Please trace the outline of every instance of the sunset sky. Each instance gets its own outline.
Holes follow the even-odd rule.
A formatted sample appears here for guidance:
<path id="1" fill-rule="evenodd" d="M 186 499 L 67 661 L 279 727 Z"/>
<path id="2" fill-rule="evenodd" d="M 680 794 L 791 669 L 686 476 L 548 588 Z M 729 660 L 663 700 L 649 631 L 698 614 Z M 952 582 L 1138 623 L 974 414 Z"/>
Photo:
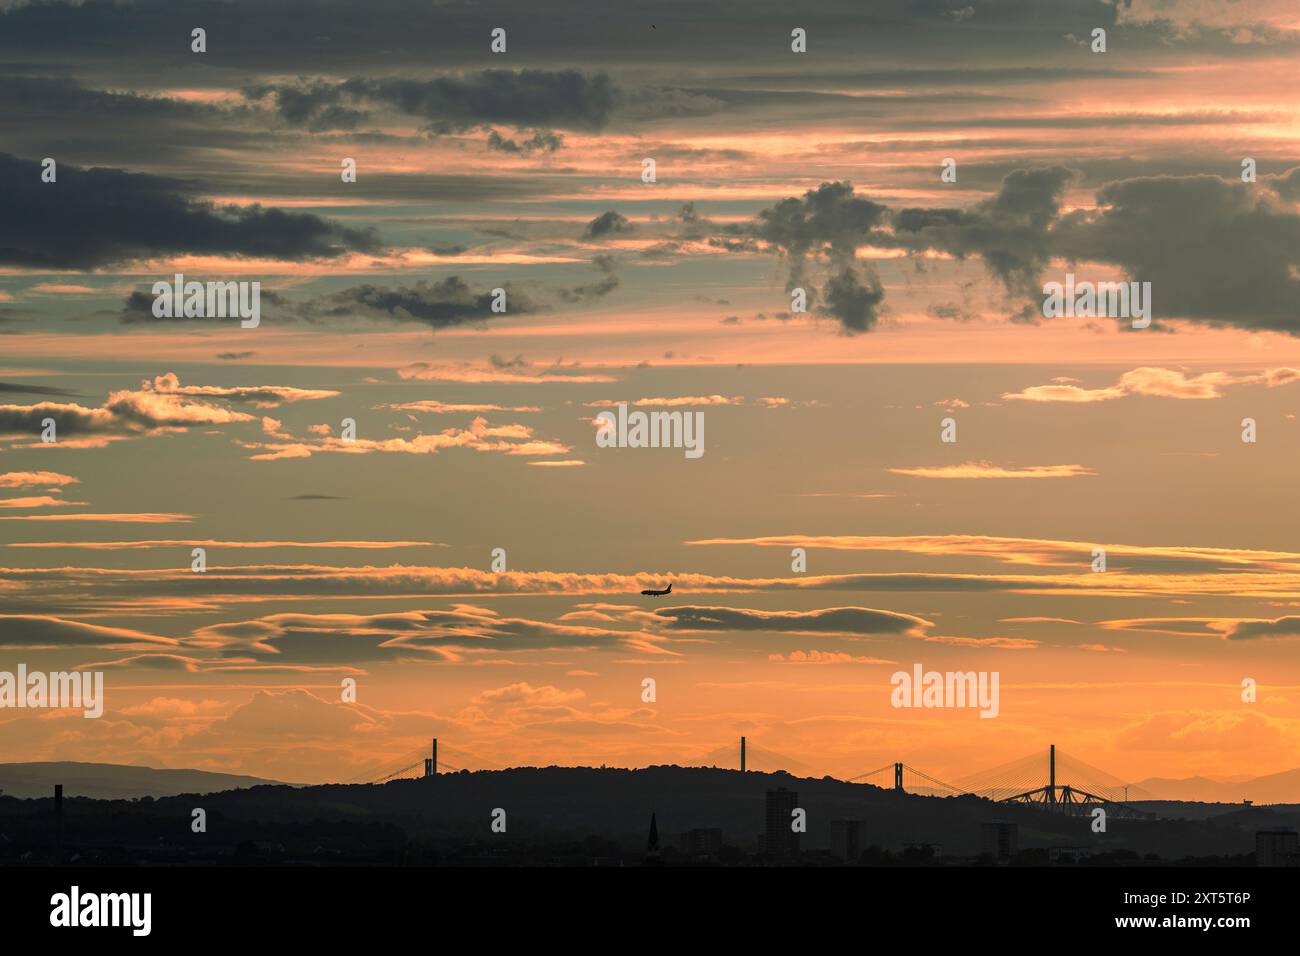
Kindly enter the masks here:
<path id="1" fill-rule="evenodd" d="M 1300 528 L 1295 517 L 1300 424 L 1300 10 L 1294 0 L 828 0 L 824 2 L 457 2 L 0 0 L 0 669 L 104 671 L 105 712 L 0 710 L 0 759 L 148 763 L 315 783 L 376 775 L 439 737 L 453 766 L 691 763 L 745 736 L 811 771 L 849 777 L 899 759 L 951 782 L 1054 744 L 1121 779 L 1257 776 L 1300 767 Z M 706 452 L 596 447 L 594 417 L 617 404 L 704 414 Z M 920 663 L 927 670 L 1000 672 L 1000 713 L 892 708 L 890 675 Z M 222 318 L 155 319 L 153 283 L 185 279 L 261 282 L 261 325 Z M 1154 320 L 1042 317 L 1043 284 L 1077 280 L 1150 282 Z M 791 313 L 793 288 L 808 291 L 808 313 Z M 206 548 L 208 571 L 191 570 L 192 548 Z M 340 700 L 343 679 L 357 680 L 357 703 Z"/>

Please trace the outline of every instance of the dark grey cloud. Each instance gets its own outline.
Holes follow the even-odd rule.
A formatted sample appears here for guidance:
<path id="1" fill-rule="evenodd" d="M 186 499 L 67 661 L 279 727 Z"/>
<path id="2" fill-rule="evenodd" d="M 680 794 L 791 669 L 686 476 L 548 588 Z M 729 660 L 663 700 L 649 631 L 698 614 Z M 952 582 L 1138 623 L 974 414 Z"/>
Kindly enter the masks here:
<path id="1" fill-rule="evenodd" d="M 510 138 L 502 137 L 494 128 L 489 134 L 487 141 L 487 149 L 511 154 L 528 155 L 535 153 L 552 153 L 563 147 L 564 137 L 548 130 L 536 130 L 530 138 L 520 141 Z"/>
<path id="2" fill-rule="evenodd" d="M 1054 165 L 1014 171 L 1005 177 L 997 195 L 967 208 L 901 209 L 892 216 L 895 244 L 911 251 L 937 250 L 959 257 L 978 256 L 1012 296 L 1025 298 L 1027 314 L 1039 315 L 1042 273 L 1053 258 L 1118 266 L 1131 281 L 1150 281 L 1156 317 L 1300 334 L 1300 217 L 1293 205 L 1300 188 L 1300 167 L 1249 184 L 1210 175 L 1135 177 L 1105 184 L 1096 192 L 1096 207 L 1061 214 L 1061 198 L 1078 176 L 1074 170 Z"/>
<path id="3" fill-rule="evenodd" d="M 870 276 L 864 285 L 855 269 L 846 268 L 830 278 L 823 287 L 821 311 L 840 321 L 846 332 L 855 333 L 870 331 L 877 323 L 879 316 L 878 311 L 884 297 L 884 290 L 877 278 Z"/>
<path id="4" fill-rule="evenodd" d="M 369 170 L 364 161 L 359 164 L 358 181 L 346 185 L 331 183 L 332 192 L 327 192 L 319 179 L 297 175 L 286 176 L 279 172 L 250 165 L 232 172 L 219 172 L 222 191 L 233 194 L 282 198 L 318 198 L 324 193 L 356 199 L 410 203 L 460 203 L 476 204 L 538 198 L 566 194 L 585 183 L 584 178 L 568 179 L 557 176 L 545 178 L 494 173 L 464 172 L 432 172 L 404 173 Z M 380 221 L 403 221 L 402 217 L 391 216 Z"/>
<path id="5" fill-rule="evenodd" d="M 0 615 L 0 646 L 11 648 L 23 648 L 110 647 L 145 645 L 175 645 L 174 640 L 137 631 L 82 622 L 43 615 L 6 615 Z"/>
<path id="6" fill-rule="evenodd" d="M 1252 184 L 1209 176 L 1135 178 L 1107 184 L 1096 193 L 1097 208 L 1066 214 L 1052 232 L 1052 252 L 1068 259 L 1114 263 L 1133 281 L 1150 281 L 1156 318 L 1183 318 L 1210 324 L 1300 334 L 1300 214 L 1295 210 L 1293 193 L 1300 178 L 1300 167 L 1279 176 Z"/>
<path id="7" fill-rule="evenodd" d="M 520 287 L 504 281 L 499 287 L 505 291 L 506 313 L 491 311 L 495 295 L 492 289 L 472 287 L 456 274 L 435 282 L 420 281 L 411 286 L 385 287 L 369 283 L 351 287 L 286 307 L 285 316 L 313 323 L 353 318 L 423 323 L 435 330 L 512 315 L 529 314 L 549 310 L 558 302 L 573 304 L 604 297 L 620 286 L 614 259 L 607 255 L 597 255 L 591 261 L 601 276 L 594 281 L 571 287 L 548 288 Z"/>
<path id="8" fill-rule="evenodd" d="M 789 198 L 759 212 L 750 224 L 725 231 L 749 235 L 738 239 L 718 238 L 712 240 L 736 251 L 754 251 L 758 242 L 776 250 L 789 263 L 787 289 L 804 288 L 811 308 L 838 320 L 846 333 L 855 334 L 871 330 L 877 323 L 884 292 L 870 264 L 856 263 L 856 249 L 873 241 L 877 231 L 888 222 L 889 208 L 856 194 L 851 182 L 824 183 L 799 198 Z M 813 280 L 812 267 L 824 258 L 832 270 L 819 292 Z M 697 228 L 698 219 L 693 208 L 684 207 L 680 215 L 688 228 Z"/>
<path id="9" fill-rule="evenodd" d="M 608 255 L 596 255 L 591 262 L 600 274 L 596 280 L 570 287 L 520 287 L 507 281 L 493 287 L 473 287 L 457 274 L 435 281 L 420 280 L 410 285 L 386 286 L 368 282 L 302 299 L 291 299 L 271 289 L 261 288 L 262 322 L 270 324 L 289 323 L 346 326 L 350 323 L 363 327 L 374 322 L 416 323 L 426 325 L 435 330 L 486 321 L 510 315 L 523 315 L 549 310 L 559 303 L 576 304 L 604 297 L 621 286 L 614 258 Z M 240 316 L 156 318 L 153 314 L 154 294 L 137 289 L 128 295 L 118 316 L 123 323 L 184 323 L 192 326 L 205 323 L 238 324 Z M 497 287 L 505 291 L 505 312 L 493 311 Z M 239 357 L 240 353 L 224 353 L 221 357 Z"/>
<path id="10" fill-rule="evenodd" d="M 185 120 L 204 121 L 241 112 L 239 108 L 221 107 L 159 95 L 145 95 L 131 91 L 95 89 L 72 77 L 60 74 L 42 74 L 4 73 L 0 78 L 0 104 L 6 123 L 26 125 L 51 120 L 63 123 L 74 117 L 83 121 L 114 125 L 143 119 L 154 122 Z"/>
<path id="11" fill-rule="evenodd" d="M 589 222 L 584 232 L 584 238 L 592 239 L 611 234 L 631 232 L 633 228 L 629 220 L 614 210 L 609 210 Z"/>
<path id="12" fill-rule="evenodd" d="M 824 183 L 814 190 L 807 191 L 802 198 L 788 198 L 759 213 L 751 232 L 758 238 L 775 246 L 793 259 L 799 260 L 825 250 L 836 263 L 851 260 L 856 249 L 867 242 L 871 231 L 884 223 L 888 211 L 886 207 L 855 194 L 853 184 L 846 182 Z"/>
<path id="13" fill-rule="evenodd" d="M 196 673 L 204 663 L 203 659 L 174 654 L 138 654 L 109 661 L 96 662 L 83 665 L 80 669 L 87 670 L 120 669 L 135 668 L 166 672 L 183 672 Z"/>
<path id="14" fill-rule="evenodd" d="M 223 658 L 267 660 L 280 663 L 358 663 L 383 660 L 433 659 L 471 647 L 481 651 L 565 648 L 597 648 L 620 649 L 646 645 L 646 634 L 502 616 L 467 608 L 451 610 L 428 610 L 360 615 L 277 614 L 254 620 L 213 625 L 198 630 L 187 643 L 214 651 Z"/>
<path id="15" fill-rule="evenodd" d="M 992 273 L 1002 281 L 1010 294 L 1033 295 L 1039 292 L 1038 276 L 1051 257 L 1047 233 L 1058 217 L 1064 192 L 1077 175 L 1073 170 L 1059 166 L 1019 169 L 1007 175 L 996 195 L 967 209 L 901 209 L 892 218 L 898 244 L 913 251 L 936 250 L 962 258 L 979 255 Z"/>
<path id="16" fill-rule="evenodd" d="M 1238 160 L 1219 153 L 1204 152 L 1196 153 L 1184 152 L 1179 155 L 1161 154 L 1157 161 L 1147 157 L 1082 157 L 1070 160 L 1069 167 L 1079 173 L 1074 188 L 1097 189 L 1111 182 L 1149 175 L 1155 167 L 1161 175 L 1184 177 L 1200 175 L 1232 176 L 1239 172 Z M 953 155 L 959 150 L 993 148 L 1005 153 L 1006 158 L 982 162 L 961 162 L 959 166 L 961 189 L 985 192 L 998 190 L 1007 176 L 1025 164 L 1014 156 L 1032 146 L 1027 141 L 974 139 L 966 142 L 932 143 L 910 141 L 913 148 L 933 149 L 939 155 Z M 925 169 L 914 180 L 923 185 L 933 182 L 933 169 Z M 1293 159 L 1272 167 L 1286 169 L 1300 164 L 1300 153 Z M 875 143 L 863 142 L 858 149 L 878 151 L 884 147 Z M 1276 176 L 1269 185 L 1279 188 Z M 1270 179 L 1261 172 L 1260 180 Z"/>
<path id="17" fill-rule="evenodd" d="M 282 119 L 292 125 L 303 127 L 313 132 L 331 130 L 354 130 L 360 123 L 369 119 L 370 113 L 342 105 L 341 85 L 319 81 L 310 83 L 266 85 L 247 87 L 243 94 L 254 102 L 269 98 Z"/>
<path id="18" fill-rule="evenodd" d="M 961 259 L 977 257 L 1021 307 L 1015 318 L 1036 321 L 1041 314 L 1041 280 L 1053 258 L 1118 266 L 1131 281 L 1150 281 L 1158 317 L 1300 334 L 1300 215 L 1293 205 L 1300 194 L 1300 167 L 1260 178 L 1253 184 L 1207 175 L 1138 177 L 1105 184 L 1096 194 L 1096 207 L 1062 214 L 1063 196 L 1080 179 L 1078 170 L 1057 165 L 1013 170 L 1004 177 L 995 195 L 966 207 L 891 208 L 858 195 L 849 182 L 829 183 L 763 210 L 749 224 L 722 229 L 708 241 L 734 251 L 774 250 L 791 262 L 787 288 L 804 287 L 819 312 L 837 318 L 848 333 L 869 331 L 876 323 L 884 295 L 878 279 L 855 256 L 859 247 L 874 245 L 917 253 L 936 251 Z M 824 259 L 830 268 L 820 290 L 813 284 L 812 266 Z"/>
<path id="19" fill-rule="evenodd" d="M 1234 623 L 1224 636 L 1231 640 L 1242 640 L 1273 637 L 1300 637 L 1300 616 L 1285 616 L 1274 620 L 1241 621 Z"/>
<path id="20" fill-rule="evenodd" d="M 89 64 L 137 69 L 142 75 L 189 70 L 287 76 L 317 74 L 325 63 L 339 72 L 381 67 L 391 70 L 474 67 L 489 59 L 489 32 L 498 25 L 509 28 L 509 61 L 530 66 L 582 63 L 703 68 L 726 64 L 752 74 L 754 57 L 770 49 L 773 61 L 789 47 L 790 7 L 780 0 L 718 0 L 703 6 L 695 0 L 657 0 L 644 16 L 612 16 L 603 0 L 552 0 L 543 6 L 495 1 L 413 4 L 406 0 L 369 0 L 363 12 L 350 0 L 302 2 L 247 0 L 177 4 L 165 0 L 10 2 L 0 40 L 0 59 L 39 64 L 78 56 Z M 1068 73 L 1074 55 L 1080 69 L 1098 69 L 1066 36 L 1087 36 L 1092 27 L 1107 27 L 1115 45 L 1122 36 L 1126 63 L 1149 65 L 1150 54 L 1191 48 L 1241 58 L 1252 52 L 1228 31 L 1197 31 L 1179 35 L 1162 25 L 1117 25 L 1116 4 L 1091 0 L 977 0 L 955 4 L 942 0 L 829 0 L 800 10 L 799 25 L 806 27 L 821 70 L 860 71 L 862 51 L 869 48 L 878 71 L 928 64 L 950 66 L 954 52 L 978 37 L 985 63 L 1020 65 L 1028 50 L 1033 65 Z M 191 54 L 188 31 L 199 23 L 208 31 L 208 54 Z M 973 9 L 969 19 L 954 19 L 953 10 Z"/>
<path id="21" fill-rule="evenodd" d="M 606 576 L 571 575 L 529 579 L 526 574 L 502 581 L 471 569 L 404 566 L 399 573 L 383 568 L 339 568 L 297 565 L 225 566 L 202 577 L 186 570 L 173 573 L 69 567 L 49 568 L 0 567 L 0 584 L 4 585 L 7 605 L 14 609 L 31 608 L 43 613 L 80 613 L 89 608 L 107 608 L 119 600 L 139 601 L 144 596 L 184 601 L 196 597 L 212 602 L 214 582 L 219 582 L 221 595 L 272 595 L 278 598 L 313 598 L 320 595 L 367 597 L 416 593 L 460 597 L 472 593 L 560 593 L 619 594 L 628 591 L 625 583 Z M 1072 583 L 1054 578 L 1028 579 L 1023 575 L 972 575 L 932 573 L 859 573 L 800 580 L 794 578 L 754 582 L 746 579 L 711 579 L 707 585 L 717 591 L 755 592 L 968 593 L 1072 592 L 1077 589 Z"/>
<path id="22" fill-rule="evenodd" d="M 616 262 L 612 256 L 603 254 L 593 257 L 592 264 L 601 272 L 601 279 L 569 288 L 564 288 L 557 290 L 561 300 L 566 303 L 577 303 L 604 297 L 619 287 L 620 281 L 616 269 Z"/>
<path id="23" fill-rule="evenodd" d="M 0 393 L 31 395 L 54 397 L 74 397 L 78 394 L 74 391 L 55 387 L 31 385 L 23 383 L 0 382 Z"/>
<path id="24" fill-rule="evenodd" d="M 602 129 L 608 122 L 616 101 L 615 86 L 607 75 L 583 73 L 577 70 L 494 69 L 425 79 L 389 78 L 352 78 L 337 82 L 320 80 L 290 84 L 264 84 L 245 87 L 245 95 L 254 101 L 271 100 L 285 122 L 315 130 L 353 129 L 369 115 L 357 106 L 388 109 L 424 120 L 432 133 L 462 132 L 498 123 L 524 128 Z"/>
<path id="25" fill-rule="evenodd" d="M 91 269 L 140 258 L 188 253 L 256 257 L 295 260 L 334 258 L 351 251 L 376 252 L 383 247 L 374 231 L 346 227 L 324 217 L 257 206 L 219 206 L 194 195 L 194 186 L 178 180 L 121 170 L 58 165 L 56 183 L 41 182 L 41 163 L 0 153 L 0 264 L 32 268 Z"/>
<path id="26" fill-rule="evenodd" d="M 665 619 L 665 626 L 673 630 L 690 631 L 768 631 L 790 633 L 915 635 L 932 626 L 930 622 L 912 615 L 860 607 L 845 607 L 803 611 L 770 611 L 741 608 L 686 605 L 655 610 L 656 616 Z"/>
<path id="27" fill-rule="evenodd" d="M 200 316 L 179 314 L 168 318 L 158 318 L 152 313 L 156 298 L 151 291 L 134 290 L 128 295 L 118 315 L 121 322 L 130 324 L 139 323 L 175 323 L 197 326 L 212 324 L 238 325 L 242 320 L 238 313 L 226 316 Z M 276 307 L 286 311 L 292 307 L 287 299 L 275 291 L 262 287 L 259 294 L 260 307 Z M 238 353 L 227 353 L 216 357 L 223 358 Z"/>
<path id="28" fill-rule="evenodd" d="M 419 281 L 410 286 L 385 287 L 367 283 L 322 296 L 296 307 L 297 314 L 306 320 L 314 322 L 347 317 L 421 323 L 435 329 L 451 327 L 490 319 L 502 315 L 492 311 L 494 296 L 492 289 L 476 290 L 458 276 L 454 275 L 435 282 Z M 505 289 L 507 314 L 525 314 L 536 311 L 540 307 L 528 294 L 513 289 L 508 282 L 499 287 Z"/>

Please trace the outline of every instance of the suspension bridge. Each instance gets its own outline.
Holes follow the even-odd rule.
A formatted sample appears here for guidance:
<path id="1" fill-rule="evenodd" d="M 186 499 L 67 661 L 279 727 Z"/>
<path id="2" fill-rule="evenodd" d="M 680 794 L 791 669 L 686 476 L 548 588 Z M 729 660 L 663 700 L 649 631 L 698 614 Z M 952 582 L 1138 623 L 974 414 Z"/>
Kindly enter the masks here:
<path id="1" fill-rule="evenodd" d="M 400 779 L 409 779 L 433 776 L 441 773 L 500 769 L 504 768 L 464 750 L 443 744 L 441 750 L 438 738 L 432 738 L 432 748 L 415 750 L 389 761 L 377 768 L 372 767 L 343 782 L 347 784 L 379 784 Z"/>
<path id="2" fill-rule="evenodd" d="M 951 784 L 900 760 L 847 779 L 852 783 L 861 783 L 918 796 L 943 797 L 975 796 L 999 803 L 1035 805 L 1048 811 L 1071 815 L 1086 815 L 1095 807 L 1105 808 L 1110 815 L 1132 819 L 1148 819 L 1154 816 L 1128 804 L 1130 800 L 1152 799 L 1152 794 L 1067 754 L 1062 754 L 1052 743 L 1046 753 L 1040 751 L 967 776 Z M 413 751 L 380 768 L 365 771 L 345 783 L 382 784 L 393 780 L 431 777 L 448 771 L 505 769 L 467 751 L 442 745 L 434 738 L 430 750 Z M 809 766 L 789 756 L 758 746 L 742 735 L 738 745 L 728 744 L 703 754 L 683 765 L 766 773 L 781 772 L 810 777 L 824 776 Z"/>

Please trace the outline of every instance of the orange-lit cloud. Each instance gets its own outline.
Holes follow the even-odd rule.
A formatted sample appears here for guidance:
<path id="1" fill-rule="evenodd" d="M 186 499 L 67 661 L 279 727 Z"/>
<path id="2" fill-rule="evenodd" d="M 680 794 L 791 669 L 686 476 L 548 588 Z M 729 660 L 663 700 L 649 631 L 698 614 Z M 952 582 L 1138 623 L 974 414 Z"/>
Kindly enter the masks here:
<path id="1" fill-rule="evenodd" d="M 897 661 L 887 659 L 849 654 L 844 652 L 824 651 L 813 649 L 807 651 L 795 650 L 788 653 L 774 653 L 768 655 L 768 661 L 800 664 L 893 664 Z"/>
<path id="2" fill-rule="evenodd" d="M 88 504 L 85 502 L 73 501 L 60 499 L 49 496 L 32 496 L 7 499 L 0 499 L 0 508 L 10 509 L 23 508 L 82 506 Z"/>
<path id="3" fill-rule="evenodd" d="M 1111 563 L 1121 568 L 1177 570 L 1228 568 L 1293 571 L 1300 570 L 1300 552 L 1221 548 L 1189 545 L 1143 546 L 1112 542 L 1096 542 L 980 535 L 919 535 L 897 536 L 809 535 L 778 535 L 749 538 L 716 538 L 688 540 L 684 544 L 699 546 L 736 545 L 784 548 L 797 547 L 855 551 L 894 551 L 935 556 L 959 555 L 992 559 L 1003 563 L 1049 567 L 1088 567 L 1095 558 L 1094 549 L 1102 548 Z"/>
<path id="4" fill-rule="evenodd" d="M 256 461 L 307 458 L 319 453 L 359 454 L 380 453 L 417 454 L 436 454 L 447 449 L 460 448 L 483 452 L 496 452 L 511 456 L 537 456 L 566 454 L 572 447 L 557 441 L 533 438 L 533 428 L 519 424 L 492 425 L 482 416 L 476 417 L 468 429 L 449 428 L 434 434 L 421 434 L 411 438 L 368 439 L 319 436 L 313 439 L 295 441 L 278 430 L 280 423 L 276 422 L 269 434 L 283 440 L 279 443 L 239 442 L 243 448 L 259 452 L 249 458 Z"/>
<path id="5" fill-rule="evenodd" d="M 507 412 L 522 413 L 535 413 L 543 411 L 539 406 L 506 406 L 491 404 L 451 404 L 433 400 L 421 400 L 419 401 L 381 405 L 376 408 L 404 411 L 438 414 Z"/>
<path id="6" fill-rule="evenodd" d="M 1252 384 L 1263 384 L 1271 388 L 1292 383 L 1300 377 L 1300 371 L 1290 368 L 1277 368 L 1255 373 L 1206 372 L 1192 377 L 1176 370 L 1150 367 L 1142 367 L 1123 373 L 1116 384 L 1107 388 L 1087 389 L 1071 384 L 1056 384 L 1030 387 L 1018 392 L 1007 392 L 1002 395 L 1002 399 L 1039 402 L 1093 403 L 1135 395 L 1195 400 L 1220 399 L 1224 387 Z"/>
<path id="7" fill-rule="evenodd" d="M 734 405 L 741 404 L 744 400 L 743 396 L 728 397 L 714 394 L 706 396 L 658 397 L 642 398 L 629 402 L 614 400 L 604 400 L 585 403 L 586 407 L 599 407 L 603 408 L 616 407 L 621 404 L 629 404 L 637 406 L 675 407 L 684 406 L 717 405 Z"/>
<path id="8" fill-rule="evenodd" d="M 15 548 L 60 548 L 98 550 L 141 550 L 176 547 L 200 547 L 232 550 L 286 548 L 351 549 L 374 550 L 425 547 L 446 547 L 446 545 L 427 541 L 374 541 L 352 540 L 294 541 L 289 540 L 239 541 L 207 539 L 151 539 L 131 541 L 60 541 L 11 543 L 5 546 Z"/>
<path id="9" fill-rule="evenodd" d="M 8 472 L 0 473 L 0 489 L 13 489 L 33 487 L 61 487 L 71 484 L 77 483 L 79 479 L 65 474 L 49 471 L 39 471 L 35 472 Z"/>
<path id="10" fill-rule="evenodd" d="M 78 513 L 72 514 L 10 516 L 0 516 L 0 521 L 56 521 L 79 522 L 133 523 L 159 524 L 166 523 L 182 523 L 189 522 L 193 516 L 179 513 Z"/>
<path id="11" fill-rule="evenodd" d="M 529 384 L 562 383 L 575 384 L 611 383 L 617 380 L 614 376 L 603 373 L 551 372 L 511 372 L 468 365 L 432 365 L 428 363 L 417 363 L 397 370 L 400 378 L 407 380 L 472 383 Z"/>
<path id="12" fill-rule="evenodd" d="M 1096 471 L 1086 466 L 1071 464 L 1014 467 L 996 465 L 988 461 L 969 461 L 958 465 L 938 466 L 925 466 L 909 468 L 887 468 L 889 472 L 905 476 L 936 479 L 1027 479 L 1066 478 L 1095 475 Z"/>

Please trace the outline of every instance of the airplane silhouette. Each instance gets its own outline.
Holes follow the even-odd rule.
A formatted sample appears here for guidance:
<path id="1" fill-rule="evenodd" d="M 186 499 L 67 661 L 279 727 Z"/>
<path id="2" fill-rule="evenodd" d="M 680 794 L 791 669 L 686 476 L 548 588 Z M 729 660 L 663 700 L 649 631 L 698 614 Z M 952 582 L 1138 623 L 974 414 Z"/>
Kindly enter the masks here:
<path id="1" fill-rule="evenodd" d="M 643 590 L 639 593 L 644 596 L 663 596 L 671 593 L 672 588 L 672 584 L 670 583 L 667 588 L 662 590 L 650 589 Z"/>

